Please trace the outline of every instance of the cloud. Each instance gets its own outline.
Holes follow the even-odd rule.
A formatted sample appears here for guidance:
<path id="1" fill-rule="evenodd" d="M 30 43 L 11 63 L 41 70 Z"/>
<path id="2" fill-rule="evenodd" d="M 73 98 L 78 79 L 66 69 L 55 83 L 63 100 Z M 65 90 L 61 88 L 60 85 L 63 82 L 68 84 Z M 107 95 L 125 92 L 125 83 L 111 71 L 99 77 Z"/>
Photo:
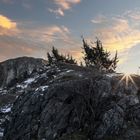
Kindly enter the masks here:
<path id="1" fill-rule="evenodd" d="M 81 0 L 53 0 L 55 5 L 57 6 L 57 9 L 47 9 L 51 12 L 54 13 L 58 16 L 59 15 L 60 16 L 64 16 L 64 11 L 67 10 L 71 9 L 73 5 L 75 5 L 81 2 Z"/>
<path id="2" fill-rule="evenodd" d="M 60 26 L 52 26 L 47 28 L 46 29 L 46 33 L 44 33 L 44 36 L 48 42 L 52 42 L 57 40 L 62 41 L 64 41 L 68 39 L 68 35 L 70 32 L 68 28 L 64 26 L 58 27 Z"/>
<path id="3" fill-rule="evenodd" d="M 57 47 L 60 51 L 61 53 L 66 54 L 68 53 L 73 55 L 76 59 L 80 59 L 82 57 L 81 50 L 81 46 L 79 41 L 76 40 L 74 36 L 73 37 L 69 28 L 63 25 L 62 26 L 54 25 L 40 27 L 34 28 L 30 22 L 27 25 L 27 22 L 23 23 L 22 22 L 18 23 L 18 27 L 19 32 L 15 32 L 15 34 L 11 34 L 11 30 L 13 30 L 17 29 L 17 24 L 11 20 L 7 20 L 10 22 L 16 24 L 9 25 L 8 27 L 4 25 L 3 28 L 1 25 L 1 27 L 5 31 L 0 31 L 1 32 L 4 34 L 1 34 L 0 37 L 0 61 L 7 60 L 5 59 L 12 58 L 22 56 L 27 56 L 44 57 L 45 59 L 46 53 L 47 52 L 49 52 L 52 46 L 53 46 Z M 7 32 L 4 33 L 6 30 Z"/>
<path id="4" fill-rule="evenodd" d="M 98 24 L 103 23 L 107 21 L 106 17 L 100 14 L 101 15 L 99 15 L 90 21 L 93 22 L 91 23 Z"/>
<path id="5" fill-rule="evenodd" d="M 20 39 L 24 40 L 31 43 L 31 44 L 35 44 L 39 47 L 41 46 L 48 51 L 50 50 L 52 46 L 54 46 L 60 50 L 60 52 L 64 53 L 65 54 L 69 53 L 73 55 L 76 58 L 80 59 L 82 55 L 81 51 L 82 43 L 76 40 L 74 36 L 73 37 L 70 31 L 66 26 L 61 26 L 53 25 L 51 26 L 38 28 L 34 29 L 30 29 L 26 30 L 24 29 L 22 34 L 20 35 L 21 37 Z"/>
<path id="6" fill-rule="evenodd" d="M 16 27 L 16 23 L 12 21 L 6 17 L 2 15 L 0 15 L 0 26 L 7 29 L 15 28 Z"/>
<path id="7" fill-rule="evenodd" d="M 22 4 L 23 7 L 28 10 L 31 10 L 32 8 L 31 4 L 28 3 L 23 1 Z"/>
<path id="8" fill-rule="evenodd" d="M 54 0 L 55 3 L 63 9 L 66 10 L 70 9 L 72 5 L 77 4 L 81 2 L 81 0 Z"/>
<path id="9" fill-rule="evenodd" d="M 25 39 L 34 41 L 39 42 L 52 43 L 59 40 L 59 41 L 63 41 L 68 40 L 70 32 L 68 28 L 64 26 L 63 26 L 51 25 L 53 26 L 44 27 L 33 29 L 23 29 L 20 35 L 21 39 L 22 38 L 24 37 Z"/>
<path id="10" fill-rule="evenodd" d="M 140 15 L 140 10 L 136 9 L 138 10 L 128 11 L 125 12 L 121 15 L 116 15 L 108 16 L 100 15 L 93 19 L 92 21 L 94 24 L 101 25 L 96 27 L 93 32 L 94 37 L 95 35 L 100 39 L 102 40 L 103 44 L 103 46 L 113 54 L 114 54 L 117 49 L 119 57 L 119 61 L 118 65 L 121 66 L 123 66 L 123 64 L 126 64 L 128 60 L 128 57 L 132 49 L 140 44 Z M 91 37 L 92 36 L 88 37 L 91 38 Z"/>
<path id="11" fill-rule="evenodd" d="M 33 44 L 23 40 L 19 39 L 15 38 L 17 37 L 5 36 L 0 36 L 0 61 L 3 61 L 10 58 L 13 58 L 21 56 L 35 56 L 35 53 L 39 51 L 41 54 L 41 49 L 37 46 Z"/>
<path id="12" fill-rule="evenodd" d="M 130 15 L 129 15 L 132 19 L 136 20 L 140 20 L 140 13 L 137 13 L 133 14 L 135 13 L 130 13 Z"/>
<path id="13" fill-rule="evenodd" d="M 14 2 L 11 0 L 2 0 L 3 3 L 8 4 L 12 4 Z"/>
<path id="14" fill-rule="evenodd" d="M 56 16 L 60 16 L 58 15 L 63 16 L 64 16 L 64 11 L 60 8 L 56 9 L 56 10 L 49 8 L 49 10 L 48 8 L 49 12 L 56 14 Z"/>
<path id="15" fill-rule="evenodd" d="M 54 26 L 56 25 L 49 27 L 45 29 L 45 31 L 43 35 L 44 37 L 43 38 L 48 42 L 52 42 L 56 40 L 60 39 L 64 40 L 68 38 L 68 36 L 67 36 L 70 32 L 68 28 L 64 26 L 58 27 L 60 26 Z"/>
<path id="16" fill-rule="evenodd" d="M 134 9 L 136 10 L 131 10 L 124 12 L 123 16 L 131 19 L 136 21 L 140 21 L 140 9 Z"/>
<path id="17" fill-rule="evenodd" d="M 70 36 L 70 32 L 68 28 L 64 26 L 58 26 L 54 25 L 52 26 L 36 28 L 20 28 L 20 32 L 17 34 L 13 36 L 5 35 L 0 36 L 0 61 L 10 58 L 26 55 L 27 56 L 32 56 L 41 57 L 45 56 L 47 50 L 48 52 L 53 45 L 54 45 L 57 47 L 61 47 L 60 50 L 63 49 L 65 50 L 65 46 L 66 47 L 71 45 L 68 44 L 72 43 L 71 44 L 73 43 Z M 63 50 L 62 52 L 64 52 Z M 66 49 L 67 50 L 67 47 Z"/>
<path id="18" fill-rule="evenodd" d="M 0 15 L 0 35 L 15 35 L 18 31 L 17 27 L 17 23 L 13 21 L 7 17 L 2 15 Z"/>
<path id="19" fill-rule="evenodd" d="M 140 43 L 140 31 L 136 28 L 130 24 L 128 19 L 124 18 L 120 19 L 122 18 L 113 17 L 109 22 L 108 20 L 109 27 L 103 27 L 101 28 L 96 30 L 95 33 L 98 37 L 102 39 L 104 44 L 105 44 L 105 47 L 111 51 L 113 51 L 117 50 L 121 52 L 131 48 Z"/>

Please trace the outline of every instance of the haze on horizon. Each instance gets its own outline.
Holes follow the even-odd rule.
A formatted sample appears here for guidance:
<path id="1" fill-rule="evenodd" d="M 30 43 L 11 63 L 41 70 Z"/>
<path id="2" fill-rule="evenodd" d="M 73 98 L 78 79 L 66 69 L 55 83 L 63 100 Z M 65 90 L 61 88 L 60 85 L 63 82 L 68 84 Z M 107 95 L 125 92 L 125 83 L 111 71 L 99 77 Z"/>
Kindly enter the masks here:
<path id="1" fill-rule="evenodd" d="M 103 0 L 105 1 L 97 0 L 32 0 L 0 0 L 0 61 L 21 56 L 30 56 L 46 58 L 46 52 L 50 50 L 52 46 L 54 46 L 64 53 L 69 53 L 73 55 L 77 60 L 81 61 L 82 57 L 82 48 L 81 34 L 89 41 L 95 41 L 96 36 L 102 41 L 105 48 L 113 53 L 117 50 L 119 57 L 118 72 L 136 73 L 140 65 L 139 61 L 140 57 L 140 0 Z"/>

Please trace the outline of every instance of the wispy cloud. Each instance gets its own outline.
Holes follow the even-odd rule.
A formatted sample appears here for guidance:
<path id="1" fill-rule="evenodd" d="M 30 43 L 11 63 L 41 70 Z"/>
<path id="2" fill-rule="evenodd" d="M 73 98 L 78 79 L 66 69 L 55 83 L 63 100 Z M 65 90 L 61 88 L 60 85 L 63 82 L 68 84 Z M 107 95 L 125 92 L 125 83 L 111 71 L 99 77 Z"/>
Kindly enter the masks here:
<path id="1" fill-rule="evenodd" d="M 68 28 L 64 26 L 59 26 L 53 25 L 55 26 L 51 26 L 46 28 L 44 34 L 43 32 L 43 37 L 45 41 L 50 42 L 51 42 L 61 39 L 61 41 L 66 40 L 68 39 L 68 35 L 70 32 Z"/>
<path id="2" fill-rule="evenodd" d="M 81 2 L 81 0 L 55 0 L 53 1 L 63 9 L 65 10 L 70 9 L 73 4 L 77 4 Z"/>
<path id="3" fill-rule="evenodd" d="M 8 36 L 0 36 L 0 61 L 3 61 L 7 59 L 17 57 L 26 55 L 27 56 L 35 56 L 35 53 L 39 51 L 40 51 L 41 54 L 41 51 L 39 47 L 29 42 L 25 41 L 21 39 L 17 39 L 16 37 Z"/>
<path id="4" fill-rule="evenodd" d="M 140 10 L 136 9 L 138 10 L 128 11 L 125 12 L 121 15 L 113 15 L 111 16 L 99 15 L 91 20 L 93 24 L 97 25 L 101 25 L 100 26 L 96 26 L 96 29 L 94 29 L 93 34 L 94 35 L 98 36 L 102 41 L 105 48 L 113 53 L 114 52 L 117 50 L 119 53 L 119 66 L 125 64 L 128 59 L 129 54 L 131 49 L 136 46 L 140 44 L 140 29 L 139 31 L 140 25 Z"/>
<path id="5" fill-rule="evenodd" d="M 1 0 L 3 3 L 8 4 L 12 4 L 14 2 L 11 0 Z"/>
<path id="6" fill-rule="evenodd" d="M 91 20 L 92 23 L 98 24 L 103 23 L 107 21 L 107 18 L 103 15 L 99 14 L 99 15 Z"/>
<path id="7" fill-rule="evenodd" d="M 58 16 L 59 15 L 60 16 L 64 16 L 64 11 L 67 10 L 71 9 L 73 5 L 75 5 L 81 2 L 81 0 L 53 0 L 54 4 L 58 5 L 57 6 L 57 9 L 51 9 L 49 8 L 48 10 L 53 13 L 54 13 Z"/>
<path id="8" fill-rule="evenodd" d="M 54 42 L 58 40 L 60 41 L 64 41 L 68 39 L 68 34 L 69 36 L 70 32 L 68 28 L 64 26 L 51 25 L 51 26 L 44 27 L 40 27 L 35 29 L 22 29 L 20 36 L 22 39 L 22 37 L 32 40 L 36 40 L 37 42 L 41 42 L 50 43 Z"/>
<path id="9" fill-rule="evenodd" d="M 64 16 L 64 11 L 60 8 L 56 9 L 56 10 L 49 8 L 49 10 L 48 8 L 49 12 L 53 13 L 57 16 Z"/>
<path id="10" fill-rule="evenodd" d="M 10 35 L 8 36 L 16 34 L 18 31 L 17 27 L 17 23 L 14 21 L 13 21 L 7 17 L 3 15 L 0 15 L 0 35 Z"/>
<path id="11" fill-rule="evenodd" d="M 116 16 L 117 17 L 112 17 L 111 19 L 107 21 L 109 26 L 107 27 L 101 27 L 94 32 L 99 37 L 102 39 L 105 45 L 109 50 L 114 51 L 116 50 L 121 51 L 121 52 L 131 48 L 140 43 L 140 33 L 139 29 L 138 29 L 133 25 L 132 27 L 128 18 L 123 17 L 119 18 Z M 134 22 L 134 20 L 132 21 Z"/>
<path id="12" fill-rule="evenodd" d="M 65 47 L 72 45 L 74 43 L 70 35 L 70 31 L 67 27 L 63 26 L 52 25 L 52 26 L 43 27 L 35 28 L 20 28 L 18 33 L 14 35 L 4 34 L 0 36 L 0 61 L 2 61 L 2 60 L 14 57 L 26 55 L 28 56 L 32 56 L 44 57 L 45 54 L 44 50 L 47 51 L 53 46 L 51 45 L 56 45 L 56 47 L 60 47 L 60 44 L 61 46 L 62 52 L 66 52 L 67 49 Z M 15 25 L 14 27 L 16 27 Z M 44 51 L 44 55 L 43 53 Z M 42 56 L 41 55 L 42 53 Z"/>
<path id="13" fill-rule="evenodd" d="M 31 10 L 32 8 L 31 4 L 28 3 L 23 1 L 22 4 L 23 7 L 28 10 Z"/>
<path id="14" fill-rule="evenodd" d="M 66 54 L 68 53 L 72 54 L 75 58 L 80 59 L 81 59 L 82 55 L 81 51 L 82 43 L 76 40 L 74 36 L 72 36 L 71 31 L 70 29 L 65 26 L 61 25 L 63 26 L 52 25 L 52 26 L 38 28 L 34 29 L 30 29 L 28 30 L 24 29 L 22 34 L 20 35 L 22 40 L 24 39 L 25 40 L 31 43 L 31 44 L 38 45 L 38 47 L 43 46 L 43 49 L 47 49 L 45 50 L 48 51 L 50 50 L 52 46 L 54 46 L 59 49 L 62 53 Z"/>
<path id="15" fill-rule="evenodd" d="M 129 18 L 136 21 L 140 21 L 140 9 L 137 9 L 133 10 L 129 10 L 125 12 L 123 12 L 125 13 L 121 16 Z"/>

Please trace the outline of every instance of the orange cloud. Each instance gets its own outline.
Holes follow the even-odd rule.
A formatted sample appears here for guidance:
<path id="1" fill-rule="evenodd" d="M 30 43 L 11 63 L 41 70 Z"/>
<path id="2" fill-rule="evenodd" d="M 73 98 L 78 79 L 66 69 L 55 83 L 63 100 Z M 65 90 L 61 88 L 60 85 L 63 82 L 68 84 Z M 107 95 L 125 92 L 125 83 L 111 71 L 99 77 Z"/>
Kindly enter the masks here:
<path id="1" fill-rule="evenodd" d="M 55 0 L 55 3 L 61 7 L 61 8 L 65 10 L 70 9 L 73 4 L 77 4 L 81 2 L 81 0 Z"/>
<path id="2" fill-rule="evenodd" d="M 11 20 L 6 17 L 2 15 L 0 15 L 0 26 L 7 29 L 16 28 L 16 23 L 11 21 Z"/>
<path id="3" fill-rule="evenodd" d="M 57 15 L 64 16 L 64 11 L 67 10 L 71 9 L 72 6 L 81 2 L 81 0 L 53 0 L 54 2 L 58 7 L 58 8 L 54 10 L 55 9 L 49 9 L 49 11 L 56 14 Z"/>
<path id="4" fill-rule="evenodd" d="M 124 64 L 127 62 L 130 51 L 130 49 L 131 49 L 137 45 L 140 44 L 140 32 L 139 28 L 140 22 L 140 17 L 139 15 L 140 11 L 128 11 L 121 15 L 117 15 L 109 18 L 105 16 L 98 16 L 92 20 L 95 20 L 91 22 L 94 24 L 100 24 L 100 28 L 96 28 L 93 33 L 101 39 L 103 43 L 103 46 L 112 53 L 116 51 L 116 49 L 119 53 L 118 52 L 119 58 L 119 62 L 118 64 L 119 66 Z"/>
<path id="5" fill-rule="evenodd" d="M 56 41 L 59 40 L 63 41 L 68 40 L 70 32 L 68 28 L 64 26 L 58 26 L 54 25 L 52 26 L 39 28 L 37 29 L 33 29 L 29 30 L 29 29 L 27 30 L 25 29 L 22 31 L 23 35 L 21 33 L 21 38 L 25 37 L 25 39 L 30 40 L 28 39 L 33 40 L 39 42 L 51 43 Z"/>
<path id="6" fill-rule="evenodd" d="M 0 61 L 3 61 L 10 58 L 13 58 L 21 56 L 36 56 L 37 52 L 40 52 L 38 53 L 43 54 L 43 52 L 44 50 L 38 46 L 36 46 L 36 44 L 28 42 L 29 41 L 23 41 L 22 39 L 18 39 L 10 36 L 11 37 L 4 36 L 2 37 L 1 35 L 0 40 Z M 41 55 L 40 56 L 41 58 Z"/>
<path id="7" fill-rule="evenodd" d="M 122 52 L 123 51 L 127 49 L 129 49 L 136 45 L 140 43 L 140 32 L 139 30 L 135 28 L 130 26 L 129 21 L 127 19 L 123 19 L 113 18 L 113 23 L 115 23 L 111 26 L 107 28 L 102 28 L 95 31 L 95 35 L 96 33 L 98 37 L 102 39 L 105 46 L 105 47 L 111 51 L 113 51 L 117 50 Z"/>
<path id="8" fill-rule="evenodd" d="M 17 33 L 18 31 L 17 27 L 17 23 L 11 20 L 7 17 L 2 15 L 0 15 L 0 35 L 13 35 Z"/>

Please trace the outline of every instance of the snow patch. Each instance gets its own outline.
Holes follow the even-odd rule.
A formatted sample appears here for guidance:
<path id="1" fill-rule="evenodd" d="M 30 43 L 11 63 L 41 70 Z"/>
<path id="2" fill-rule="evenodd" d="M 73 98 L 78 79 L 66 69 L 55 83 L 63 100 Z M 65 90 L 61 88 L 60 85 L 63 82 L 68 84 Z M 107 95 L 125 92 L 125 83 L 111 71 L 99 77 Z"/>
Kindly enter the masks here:
<path id="1" fill-rule="evenodd" d="M 0 93 L 1 95 L 5 95 L 7 92 L 7 90 L 0 89 Z"/>
<path id="2" fill-rule="evenodd" d="M 3 95 L 7 93 L 7 90 L 0 88 L 0 94 Z"/>
<path id="3" fill-rule="evenodd" d="M 3 137 L 3 132 L 0 132 L 0 137 Z"/>
<path id="4" fill-rule="evenodd" d="M 65 72 L 70 73 L 68 72 L 73 72 L 75 70 L 68 70 Z"/>
<path id="5" fill-rule="evenodd" d="M 35 82 L 35 78 L 30 78 L 25 81 L 23 82 L 26 84 L 31 84 L 34 80 Z"/>
<path id="6" fill-rule="evenodd" d="M 22 88 L 23 89 L 27 87 L 27 85 L 19 85 L 15 86 L 18 88 Z"/>
<path id="7" fill-rule="evenodd" d="M 18 88 L 24 89 L 28 87 L 28 85 L 35 81 L 35 79 L 39 77 L 40 76 L 37 76 L 33 78 L 30 78 L 26 80 L 21 84 L 17 84 L 16 88 L 17 87 Z"/>
<path id="8" fill-rule="evenodd" d="M 47 90 L 48 86 L 42 86 L 40 87 L 42 91 L 45 91 L 46 88 Z"/>
<path id="9" fill-rule="evenodd" d="M 40 90 L 44 91 L 50 86 L 47 85 L 45 86 L 41 86 L 34 91 L 36 91 Z"/>
<path id="10" fill-rule="evenodd" d="M 84 75 L 80 74 L 77 76 L 81 77 Z"/>
<path id="11" fill-rule="evenodd" d="M 11 110 L 12 106 L 11 105 L 7 105 L 7 106 L 2 107 L 0 110 L 2 113 L 9 113 Z"/>
<path id="12" fill-rule="evenodd" d="M 106 74 L 106 76 L 111 78 L 114 77 L 121 76 L 123 74 L 117 73 L 109 73 L 111 74 Z"/>
<path id="13" fill-rule="evenodd" d="M 50 66 L 43 66 L 47 69 L 50 69 L 52 67 Z"/>

